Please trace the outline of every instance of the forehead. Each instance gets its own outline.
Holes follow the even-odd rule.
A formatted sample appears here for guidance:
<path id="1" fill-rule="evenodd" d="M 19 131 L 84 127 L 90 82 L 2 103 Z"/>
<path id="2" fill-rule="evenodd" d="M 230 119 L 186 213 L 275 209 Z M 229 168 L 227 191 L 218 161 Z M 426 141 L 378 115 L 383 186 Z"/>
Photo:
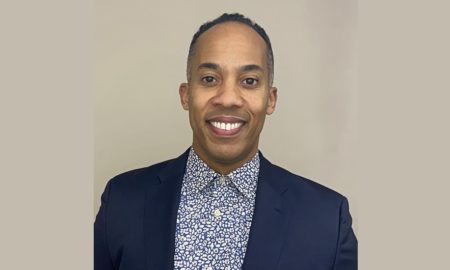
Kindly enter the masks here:
<path id="1" fill-rule="evenodd" d="M 214 26 L 209 29 L 200 36 L 197 42 L 193 59 L 193 62 L 197 64 L 205 62 L 211 62 L 224 65 L 242 65 L 255 64 L 265 68 L 267 60 L 266 57 L 266 44 L 260 35 L 252 28 L 244 24 L 237 22 L 226 22 Z"/>

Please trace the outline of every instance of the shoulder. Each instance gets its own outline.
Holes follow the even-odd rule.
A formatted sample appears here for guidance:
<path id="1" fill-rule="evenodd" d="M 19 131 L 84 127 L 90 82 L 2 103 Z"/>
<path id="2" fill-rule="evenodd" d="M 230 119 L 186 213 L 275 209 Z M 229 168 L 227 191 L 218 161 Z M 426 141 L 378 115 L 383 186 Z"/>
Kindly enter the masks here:
<path id="1" fill-rule="evenodd" d="M 140 207 L 149 191 L 159 186 L 162 176 L 170 172 L 179 170 L 183 170 L 184 154 L 182 156 L 145 167 L 139 168 L 124 172 L 114 177 L 108 181 L 102 195 L 102 202 L 108 202 L 110 208 L 121 209 L 123 205 Z"/>
<path id="2" fill-rule="evenodd" d="M 109 186 L 116 186 L 118 187 L 150 185 L 159 184 L 159 175 L 169 172 L 180 172 L 184 171 L 189 151 L 188 149 L 178 157 L 147 166 L 148 167 L 139 168 L 127 171 L 120 174 L 112 178 L 108 183 Z"/>
<path id="3" fill-rule="evenodd" d="M 144 188 L 150 186 L 158 184 L 160 180 L 159 175 L 164 171 L 171 168 L 169 167 L 178 159 L 171 159 L 150 165 L 146 167 L 140 168 L 135 169 L 124 172 L 116 176 L 109 180 L 107 185 L 110 189 L 121 190 L 139 190 Z"/>
<path id="4" fill-rule="evenodd" d="M 149 187 L 157 185 L 160 183 L 162 178 L 176 178 L 184 172 L 189 151 L 189 149 L 176 158 L 157 163 L 146 167 L 130 170 L 113 177 L 107 184 L 105 190 L 107 193 L 115 191 L 126 194 L 140 193 Z"/>
<path id="5" fill-rule="evenodd" d="M 272 177 L 281 185 L 285 186 L 290 198 L 295 201 L 299 201 L 308 202 L 315 205 L 327 205 L 335 207 L 339 207 L 346 199 L 342 194 L 330 188 L 297 174 L 291 172 L 283 168 L 273 164 L 266 160 L 271 172 Z"/>
<path id="6" fill-rule="evenodd" d="M 145 181 L 152 181 L 169 163 L 174 160 L 167 160 L 162 162 L 145 167 L 134 169 L 121 173 L 112 178 L 109 182 L 112 185 L 122 185 L 127 184 L 131 181 L 138 181 L 136 182 Z"/>

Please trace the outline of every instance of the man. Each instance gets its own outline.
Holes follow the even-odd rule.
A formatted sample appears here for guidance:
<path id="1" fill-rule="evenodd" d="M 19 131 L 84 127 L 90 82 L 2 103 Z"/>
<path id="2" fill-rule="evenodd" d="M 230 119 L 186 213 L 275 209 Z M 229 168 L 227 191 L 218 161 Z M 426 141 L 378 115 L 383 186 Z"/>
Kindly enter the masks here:
<path id="1" fill-rule="evenodd" d="M 239 14 L 225 14 L 211 22 L 204 24 L 194 36 L 189 51 L 187 69 L 187 83 L 182 83 L 179 89 L 181 104 L 188 111 L 193 134 L 193 146 L 178 158 L 116 176 L 108 183 L 102 198 L 102 204 L 95 222 L 95 269 L 151 269 L 155 270 L 174 269 L 247 269 L 261 270 L 320 269 L 348 270 L 357 269 L 357 243 L 351 227 L 351 219 L 346 198 L 333 191 L 271 164 L 258 150 L 259 136 L 264 124 L 265 116 L 274 113 L 277 99 L 277 89 L 272 86 L 273 76 L 273 54 L 269 38 L 261 27 Z"/>

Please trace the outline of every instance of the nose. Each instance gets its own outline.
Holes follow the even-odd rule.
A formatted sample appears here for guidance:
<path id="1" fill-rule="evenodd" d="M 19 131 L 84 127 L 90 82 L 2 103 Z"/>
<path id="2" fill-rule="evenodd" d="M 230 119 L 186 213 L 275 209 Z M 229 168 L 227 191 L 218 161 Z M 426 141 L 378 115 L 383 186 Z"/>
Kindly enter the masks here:
<path id="1" fill-rule="evenodd" d="M 244 102 L 244 100 L 242 96 L 242 92 L 238 85 L 237 85 L 231 80 L 229 80 L 225 82 L 217 89 L 217 92 L 212 101 L 214 105 L 226 107 L 239 107 L 243 106 Z"/>

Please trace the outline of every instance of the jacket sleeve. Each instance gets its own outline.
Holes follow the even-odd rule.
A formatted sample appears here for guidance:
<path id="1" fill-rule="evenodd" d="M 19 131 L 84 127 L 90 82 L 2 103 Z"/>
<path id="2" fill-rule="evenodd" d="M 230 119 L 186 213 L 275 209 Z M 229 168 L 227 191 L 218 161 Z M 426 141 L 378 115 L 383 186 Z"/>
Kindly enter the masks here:
<path id="1" fill-rule="evenodd" d="M 337 246 L 336 256 L 333 270 L 358 270 L 357 259 L 357 240 L 354 233 L 352 229 L 352 219 L 349 210 L 348 202 L 345 197 L 341 205 L 340 214 L 340 220 L 339 237 L 338 241 Z"/>
<path id="2" fill-rule="evenodd" d="M 111 270 L 115 269 L 112 263 L 111 257 L 109 251 L 107 240 L 107 229 L 106 231 L 107 223 L 107 213 L 108 203 L 110 188 L 110 183 L 108 183 L 101 197 L 101 205 L 94 224 L 94 270 Z"/>

